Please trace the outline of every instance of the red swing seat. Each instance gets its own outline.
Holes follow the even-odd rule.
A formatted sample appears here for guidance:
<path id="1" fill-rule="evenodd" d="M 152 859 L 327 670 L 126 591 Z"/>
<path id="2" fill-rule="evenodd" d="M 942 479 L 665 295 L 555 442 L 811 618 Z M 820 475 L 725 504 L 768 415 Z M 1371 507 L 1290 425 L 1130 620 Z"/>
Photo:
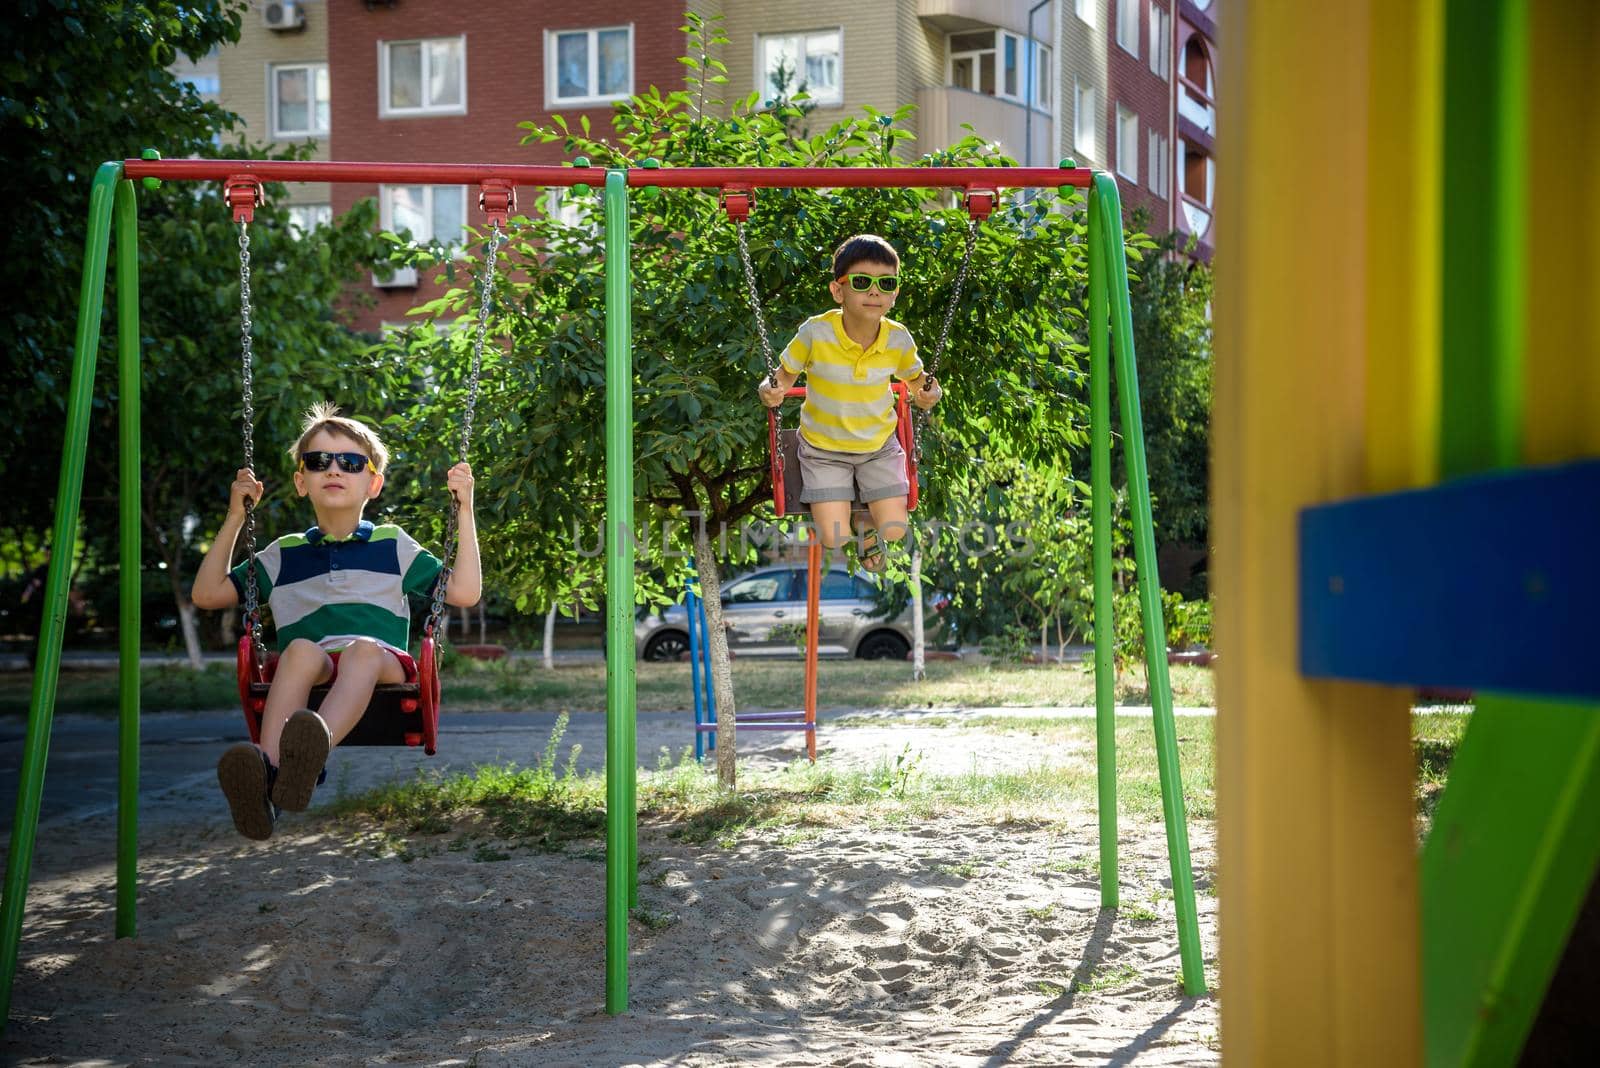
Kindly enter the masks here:
<path id="1" fill-rule="evenodd" d="M 769 407 L 767 411 L 769 426 L 769 453 L 776 517 L 809 513 L 809 506 L 801 502 L 802 476 L 798 455 L 798 429 L 780 427 L 779 408 Z M 897 421 L 896 433 L 905 455 L 908 484 L 907 510 L 914 510 L 918 502 L 918 490 L 915 435 L 905 383 L 897 381 L 890 384 L 894 392 Z M 805 387 L 790 387 L 785 396 L 804 398 L 807 392 Z M 867 511 L 867 505 L 858 500 L 852 503 L 853 511 Z"/>
<path id="2" fill-rule="evenodd" d="M 414 669 L 405 683 L 377 685 L 364 716 L 340 744 L 344 746 L 422 746 L 431 757 L 436 751 L 441 692 L 434 638 L 425 635 Z M 265 655 L 258 668 L 251 637 L 247 632 L 238 642 L 237 671 L 240 698 L 252 742 L 259 745 L 266 701 L 279 656 L 275 652 Z M 331 687 L 323 685 L 312 688 L 307 705 L 316 711 Z"/>

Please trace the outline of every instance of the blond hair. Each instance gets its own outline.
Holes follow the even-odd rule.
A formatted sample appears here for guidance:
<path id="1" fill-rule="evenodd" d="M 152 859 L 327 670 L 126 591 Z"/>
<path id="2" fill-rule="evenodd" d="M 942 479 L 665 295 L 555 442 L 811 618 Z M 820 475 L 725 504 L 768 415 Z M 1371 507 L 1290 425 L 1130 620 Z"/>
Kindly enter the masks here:
<path id="1" fill-rule="evenodd" d="M 388 451 L 374 431 L 362 422 L 342 415 L 338 406 L 328 402 L 319 402 L 306 411 L 302 426 L 302 433 L 291 451 L 291 457 L 298 466 L 301 454 L 307 450 L 310 440 L 320 432 L 326 431 L 346 437 L 360 444 L 379 474 L 385 473 L 389 457 Z"/>

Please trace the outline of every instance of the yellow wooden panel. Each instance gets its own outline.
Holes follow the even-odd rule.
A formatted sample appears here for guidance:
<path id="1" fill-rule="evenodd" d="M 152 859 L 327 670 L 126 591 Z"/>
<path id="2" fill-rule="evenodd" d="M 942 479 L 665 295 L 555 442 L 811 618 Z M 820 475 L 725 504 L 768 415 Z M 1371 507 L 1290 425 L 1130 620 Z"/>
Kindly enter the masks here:
<path id="1" fill-rule="evenodd" d="M 1549 462 L 1600 454 L 1600 269 L 1594 252 L 1600 245 L 1600 101 L 1594 82 L 1596 56 L 1600 56 L 1600 7 L 1591 0 L 1567 0 L 1530 5 L 1531 65 L 1528 182 L 1533 198 L 1528 254 L 1526 407 L 1524 453 L 1530 462 Z"/>
<path id="2" fill-rule="evenodd" d="M 1221 95 L 1214 506 L 1219 659 L 1218 782 L 1224 1060 L 1238 1065 L 1405 1064 L 1420 1061 L 1416 896 L 1407 705 L 1404 695 L 1372 687 L 1307 683 L 1297 673 L 1296 516 L 1300 507 L 1369 489 L 1369 268 L 1376 253 L 1369 238 L 1370 175 L 1382 162 L 1403 173 L 1407 159 L 1376 160 L 1370 136 L 1372 47 L 1397 50 L 1361 3 L 1342 6 L 1338 21 L 1311 5 L 1241 5 L 1229 23 Z M 1417 478 L 1421 432 L 1406 425 L 1394 437 L 1403 459 L 1387 477 L 1400 482 Z M 1428 389 L 1425 375 L 1408 366 L 1395 373 L 1412 396 Z M 1415 334 L 1427 329 L 1396 303 L 1390 317 Z"/>

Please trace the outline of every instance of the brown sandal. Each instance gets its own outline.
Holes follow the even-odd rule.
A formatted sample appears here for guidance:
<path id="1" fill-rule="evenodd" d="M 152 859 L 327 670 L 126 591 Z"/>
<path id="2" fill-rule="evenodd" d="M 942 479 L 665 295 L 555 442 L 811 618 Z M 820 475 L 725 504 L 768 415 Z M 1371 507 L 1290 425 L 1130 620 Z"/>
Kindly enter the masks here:
<path id="1" fill-rule="evenodd" d="M 264 753 L 249 742 L 241 742 L 229 748 L 218 761 L 217 770 L 219 784 L 228 802 L 235 827 L 244 836 L 253 840 L 266 840 L 272 835 L 276 815 L 269 797 L 270 766 Z"/>
<path id="2" fill-rule="evenodd" d="M 307 708 L 294 713 L 285 725 L 280 742 L 280 764 L 271 795 L 272 802 L 289 811 L 304 811 L 308 806 L 332 747 L 331 733 L 321 717 Z"/>

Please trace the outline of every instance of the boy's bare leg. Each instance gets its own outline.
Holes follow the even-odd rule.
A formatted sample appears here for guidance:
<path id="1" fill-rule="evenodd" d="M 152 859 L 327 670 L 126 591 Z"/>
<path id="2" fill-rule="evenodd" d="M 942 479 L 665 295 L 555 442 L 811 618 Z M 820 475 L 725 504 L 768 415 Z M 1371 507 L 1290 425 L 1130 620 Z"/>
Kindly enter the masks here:
<path id="1" fill-rule="evenodd" d="M 817 534 L 825 549 L 838 549 L 851 538 L 851 501 L 817 501 L 810 505 Z"/>
<path id="2" fill-rule="evenodd" d="M 405 671 L 396 657 L 385 648 L 369 641 L 357 641 L 341 652 L 337 678 L 318 711 L 330 732 L 334 746 L 339 744 L 359 722 L 369 705 L 375 686 L 379 684 L 397 684 L 405 682 Z"/>
<path id="3" fill-rule="evenodd" d="M 265 706 L 261 731 L 261 747 L 274 767 L 280 765 L 280 743 L 283 729 L 292 713 L 307 706 L 311 688 L 326 681 L 333 674 L 333 663 L 326 651 L 309 639 L 295 639 L 280 654 Z"/>
<path id="4" fill-rule="evenodd" d="M 870 501 L 867 506 L 870 514 L 870 525 L 863 524 L 862 534 L 874 528 L 882 540 L 892 542 L 902 540 L 909 530 L 908 498 L 903 496 Z"/>

